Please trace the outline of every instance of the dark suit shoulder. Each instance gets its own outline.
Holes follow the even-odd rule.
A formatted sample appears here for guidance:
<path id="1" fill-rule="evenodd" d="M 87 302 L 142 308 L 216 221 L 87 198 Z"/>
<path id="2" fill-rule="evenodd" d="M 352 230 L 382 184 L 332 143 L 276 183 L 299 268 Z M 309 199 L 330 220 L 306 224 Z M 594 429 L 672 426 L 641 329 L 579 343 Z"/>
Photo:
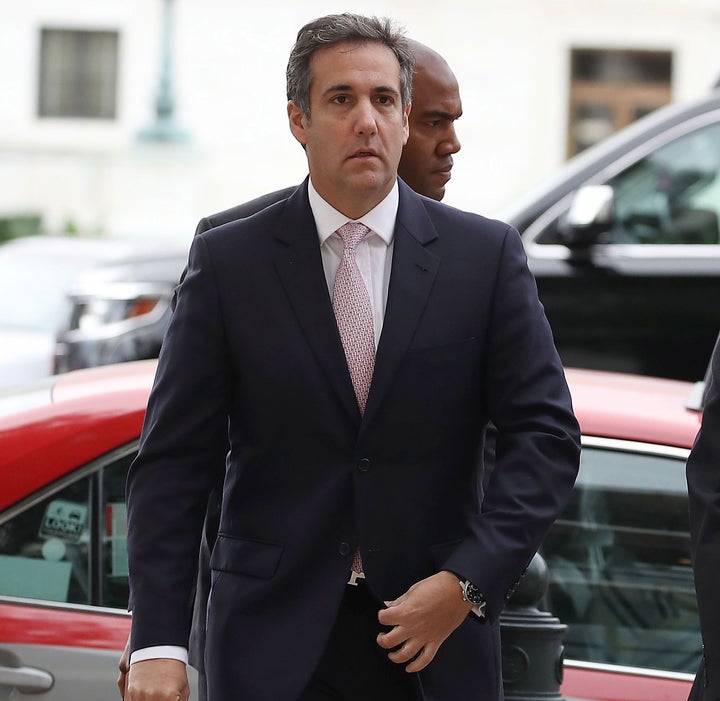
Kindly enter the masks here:
<path id="1" fill-rule="evenodd" d="M 473 232 L 494 232 L 494 235 L 504 236 L 513 227 L 505 222 L 489 218 L 482 215 L 462 210 L 446 204 L 424 197 L 420 196 L 424 207 L 435 225 L 454 230 L 467 230 Z"/>
<path id="2" fill-rule="evenodd" d="M 204 232 L 210 229 L 241 219 L 246 218 L 278 202 L 288 198 L 297 189 L 297 185 L 265 194 L 255 199 L 211 215 L 200 220 L 196 230 L 196 235 Z"/>
<path id="3" fill-rule="evenodd" d="M 266 249 L 265 244 L 275 239 L 273 232 L 277 233 L 279 224 L 287 209 L 289 199 L 284 198 L 252 214 L 224 223 L 202 233 L 202 237 L 210 248 L 217 255 L 221 257 L 242 252 L 245 256 L 250 252 L 258 252 Z"/>
<path id="4" fill-rule="evenodd" d="M 510 231 L 514 231 L 513 227 L 504 222 L 487 218 L 481 215 L 462 210 L 419 194 L 414 191 L 402 180 L 398 179 L 400 199 L 399 214 L 400 220 L 413 229 L 424 225 L 431 224 L 437 234 L 442 238 L 471 235 L 477 237 L 477 233 L 489 233 L 500 241 L 504 239 Z M 424 236 L 426 241 L 430 241 L 433 235 L 426 232 Z"/>

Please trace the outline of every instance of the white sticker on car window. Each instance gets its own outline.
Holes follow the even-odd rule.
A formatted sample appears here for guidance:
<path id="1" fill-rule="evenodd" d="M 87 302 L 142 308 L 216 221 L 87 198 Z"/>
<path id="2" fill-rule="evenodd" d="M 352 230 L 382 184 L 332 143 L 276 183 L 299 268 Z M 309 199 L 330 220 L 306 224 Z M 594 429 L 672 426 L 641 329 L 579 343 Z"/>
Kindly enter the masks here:
<path id="1" fill-rule="evenodd" d="M 39 531 L 39 536 L 45 538 L 58 538 L 65 541 L 74 543 L 78 543 L 87 525 L 88 509 L 86 505 L 62 500 L 52 500 L 47 507 Z"/>

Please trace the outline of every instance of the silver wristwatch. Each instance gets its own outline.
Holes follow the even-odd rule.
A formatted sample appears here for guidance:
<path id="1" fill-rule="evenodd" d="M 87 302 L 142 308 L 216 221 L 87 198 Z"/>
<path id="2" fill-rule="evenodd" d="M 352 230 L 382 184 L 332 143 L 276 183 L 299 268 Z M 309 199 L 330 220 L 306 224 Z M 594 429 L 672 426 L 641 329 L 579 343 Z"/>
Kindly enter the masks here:
<path id="1" fill-rule="evenodd" d="M 484 596 L 474 584 L 470 580 L 464 579 L 459 579 L 459 583 L 462 593 L 463 601 L 471 603 L 474 611 L 480 618 L 484 617 L 487 604 Z"/>

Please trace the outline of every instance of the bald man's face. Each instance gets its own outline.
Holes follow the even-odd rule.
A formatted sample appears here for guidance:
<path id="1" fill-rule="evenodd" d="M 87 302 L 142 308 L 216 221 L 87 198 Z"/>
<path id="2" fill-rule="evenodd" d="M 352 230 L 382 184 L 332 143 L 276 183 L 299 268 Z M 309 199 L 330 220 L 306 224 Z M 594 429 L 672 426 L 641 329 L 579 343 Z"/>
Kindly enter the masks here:
<path id="1" fill-rule="evenodd" d="M 454 154 L 460 150 L 460 144 L 455 131 L 455 121 L 462 115 L 462 107 L 457 80 L 446 63 L 438 57 L 427 61 L 418 61 L 414 75 L 412 109 L 409 117 L 410 133 L 408 141 L 403 149 L 398 171 L 401 178 L 416 192 L 440 201 L 445 193 L 445 185 L 450 180 Z"/>

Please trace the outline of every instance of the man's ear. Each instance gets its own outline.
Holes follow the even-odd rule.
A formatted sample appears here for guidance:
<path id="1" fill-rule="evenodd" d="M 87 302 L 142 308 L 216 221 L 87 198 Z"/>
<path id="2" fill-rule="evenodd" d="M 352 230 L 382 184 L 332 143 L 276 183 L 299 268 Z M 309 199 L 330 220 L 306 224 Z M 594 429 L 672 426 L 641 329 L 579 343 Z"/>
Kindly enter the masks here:
<path id="1" fill-rule="evenodd" d="M 305 134 L 307 120 L 305 115 L 301 109 L 291 100 L 287 104 L 287 109 L 290 129 L 293 135 L 300 144 L 305 145 L 307 141 L 306 132 Z"/>
<path id="2" fill-rule="evenodd" d="M 409 136 L 409 114 L 410 114 L 412 106 L 410 102 L 406 107 L 404 111 L 403 118 L 403 127 L 404 135 L 403 146 L 407 143 Z"/>

